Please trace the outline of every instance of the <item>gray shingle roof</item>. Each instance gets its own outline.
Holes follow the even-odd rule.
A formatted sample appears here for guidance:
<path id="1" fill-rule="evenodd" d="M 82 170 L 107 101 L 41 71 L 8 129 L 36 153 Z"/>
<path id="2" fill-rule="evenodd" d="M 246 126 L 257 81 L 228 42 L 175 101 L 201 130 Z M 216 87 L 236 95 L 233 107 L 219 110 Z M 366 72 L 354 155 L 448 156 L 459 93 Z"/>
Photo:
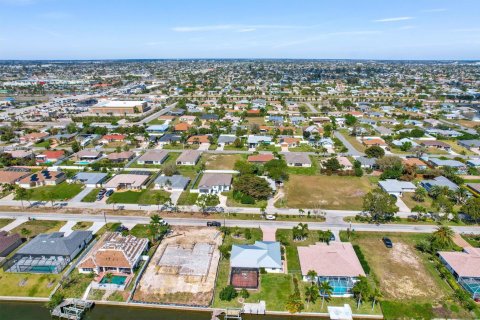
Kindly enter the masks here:
<path id="1" fill-rule="evenodd" d="M 73 231 L 69 236 L 65 237 L 63 232 L 56 232 L 48 234 L 41 234 L 33 239 L 18 251 L 17 254 L 38 255 L 44 255 L 48 256 L 52 255 L 65 256 L 70 256 L 92 236 L 92 231 Z"/>
<path id="2" fill-rule="evenodd" d="M 190 178 L 182 176 L 183 175 L 174 175 L 172 176 L 160 176 L 154 181 L 155 185 L 159 184 L 161 188 L 162 187 L 166 186 L 168 180 L 169 182 L 170 180 L 170 186 L 175 189 L 185 189 L 188 184 L 190 180 Z"/>

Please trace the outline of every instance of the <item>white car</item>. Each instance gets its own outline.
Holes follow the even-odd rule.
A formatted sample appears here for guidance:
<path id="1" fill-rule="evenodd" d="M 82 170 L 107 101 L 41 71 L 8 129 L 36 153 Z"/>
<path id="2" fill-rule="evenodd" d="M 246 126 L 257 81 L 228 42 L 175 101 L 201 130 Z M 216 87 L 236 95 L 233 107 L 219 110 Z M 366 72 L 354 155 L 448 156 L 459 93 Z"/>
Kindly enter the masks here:
<path id="1" fill-rule="evenodd" d="M 266 220 L 276 220 L 276 216 L 271 214 L 269 214 L 265 216 Z"/>

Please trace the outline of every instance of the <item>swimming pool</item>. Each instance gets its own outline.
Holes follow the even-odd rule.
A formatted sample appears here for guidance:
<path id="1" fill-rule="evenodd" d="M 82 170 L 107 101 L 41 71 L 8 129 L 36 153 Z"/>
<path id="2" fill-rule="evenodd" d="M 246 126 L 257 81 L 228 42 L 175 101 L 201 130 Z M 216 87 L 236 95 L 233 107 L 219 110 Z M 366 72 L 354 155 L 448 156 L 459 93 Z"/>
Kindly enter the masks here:
<path id="1" fill-rule="evenodd" d="M 78 161 L 74 163 L 77 165 L 87 165 L 91 163 L 88 161 Z"/>
<path id="2" fill-rule="evenodd" d="M 101 279 L 100 284 L 109 284 L 124 285 L 126 281 L 127 277 L 128 276 L 114 275 L 109 278 L 110 277 L 105 276 Z"/>

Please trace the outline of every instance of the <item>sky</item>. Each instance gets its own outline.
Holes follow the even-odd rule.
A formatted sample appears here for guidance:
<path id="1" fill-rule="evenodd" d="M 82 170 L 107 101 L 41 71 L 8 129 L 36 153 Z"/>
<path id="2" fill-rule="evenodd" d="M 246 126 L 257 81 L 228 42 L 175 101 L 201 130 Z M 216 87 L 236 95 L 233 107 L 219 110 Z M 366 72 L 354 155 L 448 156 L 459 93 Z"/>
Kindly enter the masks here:
<path id="1" fill-rule="evenodd" d="M 161 58 L 286 58 L 309 59 L 421 59 L 480 60 L 480 0 L 336 0 L 332 1 L 318 0 L 111 0 L 0 0 L 0 59 L 138 59 Z"/>

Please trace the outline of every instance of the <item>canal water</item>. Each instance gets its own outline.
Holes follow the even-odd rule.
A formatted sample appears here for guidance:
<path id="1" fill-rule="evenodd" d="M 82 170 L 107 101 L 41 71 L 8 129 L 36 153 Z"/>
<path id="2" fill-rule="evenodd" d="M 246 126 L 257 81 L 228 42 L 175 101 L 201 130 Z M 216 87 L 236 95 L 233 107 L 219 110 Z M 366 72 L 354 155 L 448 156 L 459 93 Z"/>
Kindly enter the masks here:
<path id="1" fill-rule="evenodd" d="M 85 315 L 84 320 L 177 320 L 211 320 L 211 313 L 207 312 L 203 312 L 157 309 L 115 306 L 98 305 Z M 51 320 L 50 314 L 42 303 L 16 302 L 0 302 L 0 320 Z M 311 317 L 285 316 L 244 316 L 244 320 L 306 320 L 316 319 Z"/>

